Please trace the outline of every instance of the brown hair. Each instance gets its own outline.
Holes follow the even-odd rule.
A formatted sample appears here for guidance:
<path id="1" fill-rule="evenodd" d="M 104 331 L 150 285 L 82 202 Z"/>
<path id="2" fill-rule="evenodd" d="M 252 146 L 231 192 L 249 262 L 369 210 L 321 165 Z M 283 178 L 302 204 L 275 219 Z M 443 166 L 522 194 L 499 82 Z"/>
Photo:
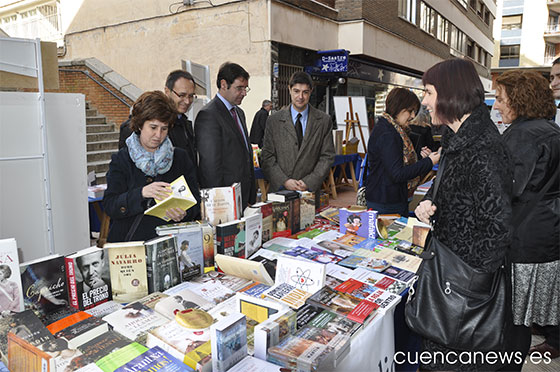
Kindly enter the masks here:
<path id="1" fill-rule="evenodd" d="M 151 120 L 159 120 L 160 122 L 168 124 L 170 130 L 172 128 L 177 118 L 177 112 L 174 104 L 162 91 L 149 91 L 142 94 L 136 101 L 133 106 L 130 122 L 130 128 L 137 134 L 139 134 L 145 122 Z"/>
<path id="2" fill-rule="evenodd" d="M 439 119 L 442 123 L 447 124 L 452 123 L 456 120 L 460 120 L 465 114 L 469 114 L 477 107 L 483 104 L 484 100 L 484 89 L 481 81 L 472 62 L 464 59 L 454 58 L 437 63 L 426 71 L 423 76 L 422 81 L 424 85 L 428 84 L 433 85 L 437 93 L 436 114 Z"/>
<path id="3" fill-rule="evenodd" d="M 554 116 L 556 112 L 556 108 L 552 90 L 550 89 L 548 80 L 538 73 L 533 71 L 510 70 L 496 78 L 496 83 L 504 89 L 509 101 L 508 105 L 518 117 L 525 117 L 530 119 L 537 118 L 550 118 Z"/>
<path id="4" fill-rule="evenodd" d="M 386 105 L 385 111 L 394 119 L 403 110 L 414 111 L 416 114 L 419 110 L 420 106 L 420 102 L 418 98 L 414 93 L 407 89 L 398 87 L 391 90 L 387 96 L 385 103 Z"/>

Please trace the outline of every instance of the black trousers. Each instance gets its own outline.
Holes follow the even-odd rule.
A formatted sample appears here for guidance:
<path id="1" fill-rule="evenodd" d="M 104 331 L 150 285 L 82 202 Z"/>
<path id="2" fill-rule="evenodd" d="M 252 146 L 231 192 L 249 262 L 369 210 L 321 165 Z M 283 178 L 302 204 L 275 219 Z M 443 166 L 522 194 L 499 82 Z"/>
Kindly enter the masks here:
<path id="1" fill-rule="evenodd" d="M 540 331 L 544 335 L 546 343 L 552 347 L 558 350 L 560 347 L 560 329 L 558 325 L 542 326 L 534 324 L 533 327 Z"/>

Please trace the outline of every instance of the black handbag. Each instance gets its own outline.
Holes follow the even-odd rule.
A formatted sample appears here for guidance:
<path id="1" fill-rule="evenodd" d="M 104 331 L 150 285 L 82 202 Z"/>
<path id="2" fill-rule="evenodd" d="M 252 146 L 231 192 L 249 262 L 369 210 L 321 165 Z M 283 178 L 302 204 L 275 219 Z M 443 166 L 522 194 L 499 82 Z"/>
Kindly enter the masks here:
<path id="1" fill-rule="evenodd" d="M 509 276 L 509 265 L 505 262 L 496 272 L 488 273 L 475 269 L 466 263 L 435 237 L 431 236 L 426 250 L 421 257 L 425 259 L 419 267 L 416 288 L 411 287 L 405 309 L 405 321 L 411 330 L 425 338 L 450 348 L 459 350 L 496 351 L 505 350 L 507 338 L 511 329 L 511 282 Z M 438 176 L 434 184 L 434 198 L 442 177 Z M 443 175 L 443 158 L 438 172 Z"/>

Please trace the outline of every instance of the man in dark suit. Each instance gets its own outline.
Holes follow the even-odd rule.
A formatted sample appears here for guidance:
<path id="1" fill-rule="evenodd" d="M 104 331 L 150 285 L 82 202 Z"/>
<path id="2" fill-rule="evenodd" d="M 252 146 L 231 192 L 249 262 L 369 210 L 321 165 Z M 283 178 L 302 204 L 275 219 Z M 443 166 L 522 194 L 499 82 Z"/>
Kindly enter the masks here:
<path id="1" fill-rule="evenodd" d="M 252 150 L 247 130 L 244 112 L 239 106 L 249 90 L 248 86 L 249 74 L 238 64 L 227 62 L 220 67 L 217 78 L 218 92 L 214 99 L 202 108 L 195 119 L 195 136 L 199 159 L 199 181 L 201 188 L 206 188 L 228 186 L 236 182 L 241 182 L 243 208 L 256 201 L 256 192 Z"/>
<path id="2" fill-rule="evenodd" d="M 175 103 L 178 114 L 177 120 L 174 126 L 169 132 L 169 137 L 174 147 L 185 149 L 196 167 L 197 162 L 194 132 L 192 124 L 185 115 L 196 98 L 195 91 L 195 84 L 194 79 L 189 72 L 182 70 L 174 70 L 167 77 L 164 90 L 165 94 Z M 126 140 L 132 132 L 129 126 L 129 119 L 121 125 L 119 139 L 119 149 L 124 147 Z"/>
<path id="3" fill-rule="evenodd" d="M 332 133 L 332 124 L 328 115 L 312 107 L 309 102 L 313 87 L 312 79 L 309 74 L 299 70 L 291 76 L 289 84 L 291 105 L 273 114 L 267 121 L 265 132 L 262 156 L 262 168 L 267 179 L 270 183 L 270 190 L 274 192 L 284 188 L 290 190 L 304 191 L 309 190 L 318 192 L 334 160 L 335 154 Z"/>
<path id="4" fill-rule="evenodd" d="M 272 102 L 269 100 L 263 100 L 261 109 L 255 114 L 252 124 L 250 134 L 250 142 L 253 144 L 257 144 L 262 150 L 266 122 L 268 118 L 270 111 L 272 107 Z"/>

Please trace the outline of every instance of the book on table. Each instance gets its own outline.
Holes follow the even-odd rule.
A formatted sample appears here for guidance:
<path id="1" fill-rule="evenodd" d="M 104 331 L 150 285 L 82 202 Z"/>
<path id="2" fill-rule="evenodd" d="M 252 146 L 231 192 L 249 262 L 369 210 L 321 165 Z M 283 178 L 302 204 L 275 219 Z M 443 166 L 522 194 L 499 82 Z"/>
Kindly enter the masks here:
<path id="1" fill-rule="evenodd" d="M 209 222 L 213 226 L 239 219 L 242 217 L 242 208 L 241 183 L 235 183 L 230 186 L 201 189 L 200 191 L 201 199 L 201 212 L 202 220 Z"/>
<path id="2" fill-rule="evenodd" d="M 186 210 L 197 204 L 197 200 L 192 193 L 183 175 L 170 183 L 172 191 L 165 199 L 161 200 L 154 199 L 156 204 L 144 211 L 144 214 L 158 217 L 166 221 L 171 219 L 165 214 L 171 208 L 178 208 L 182 210 Z"/>
<path id="3" fill-rule="evenodd" d="M 240 313 L 236 313 L 228 316 L 211 326 L 212 365 L 214 372 L 225 372 L 244 358 L 247 354 L 247 325 L 246 316 Z"/>
<path id="4" fill-rule="evenodd" d="M 267 285 L 273 285 L 274 281 L 268 273 L 264 265 L 260 262 L 218 254 L 215 257 L 217 265 L 224 273 L 246 279 L 263 283 Z"/>
<path id="5" fill-rule="evenodd" d="M 146 259 L 148 286 L 149 293 L 164 291 L 180 283 L 181 281 L 178 267 L 176 241 L 173 236 L 163 236 L 154 238 L 144 242 L 146 249 Z"/>
<path id="6" fill-rule="evenodd" d="M 136 242 L 110 243 L 105 244 L 104 248 L 109 260 L 112 294 L 113 300 L 122 303 L 127 303 L 135 301 L 147 295 L 148 293 L 148 284 L 146 260 L 146 251 L 143 241 L 134 241 Z"/>
<path id="7" fill-rule="evenodd" d="M 19 312 L 24 310 L 24 303 L 22 285 L 20 273 L 18 252 L 17 247 L 16 240 L 12 238 L 8 239 L 0 239 L 0 271 L 3 275 L 3 283 L 0 283 L 0 312 L 10 311 L 13 312 Z"/>
<path id="8" fill-rule="evenodd" d="M 93 316 L 83 311 L 80 311 L 48 325 L 47 328 L 55 337 L 64 339 L 67 343 L 69 348 L 74 349 L 109 330 L 108 324 L 101 319 Z"/>
<path id="9" fill-rule="evenodd" d="M 69 297 L 71 306 L 79 310 L 84 310 L 92 308 L 102 303 L 112 300 L 112 294 L 108 256 L 103 249 L 94 246 L 89 248 L 84 249 L 65 257 L 65 261 L 68 284 Z"/>

